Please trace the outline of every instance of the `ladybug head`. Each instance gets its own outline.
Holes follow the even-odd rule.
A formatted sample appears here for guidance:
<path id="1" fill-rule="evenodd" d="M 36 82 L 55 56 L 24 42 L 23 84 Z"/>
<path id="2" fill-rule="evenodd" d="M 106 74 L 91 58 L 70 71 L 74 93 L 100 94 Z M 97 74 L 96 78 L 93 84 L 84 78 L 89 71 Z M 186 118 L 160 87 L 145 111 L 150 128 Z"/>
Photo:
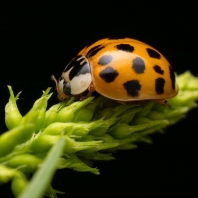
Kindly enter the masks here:
<path id="1" fill-rule="evenodd" d="M 51 78 L 55 83 L 56 84 L 56 88 L 58 95 L 57 94 L 58 99 L 62 101 L 67 98 L 68 98 L 69 95 L 71 95 L 70 91 L 71 92 L 69 89 L 69 94 L 65 95 L 64 90 L 63 92 L 64 87 L 64 83 L 65 81 L 60 77 L 58 81 L 56 79 L 54 75 L 52 75 Z M 70 85 L 69 88 L 70 90 Z M 69 83 L 68 84 L 69 86 Z"/>
<path id="2" fill-rule="evenodd" d="M 77 56 L 67 65 L 58 81 L 58 83 L 54 77 L 53 78 L 53 79 L 56 83 L 56 87 L 58 94 L 58 98 L 59 100 L 63 100 L 69 97 L 70 96 L 75 96 L 81 94 L 87 90 L 90 85 L 92 81 L 89 63 L 86 57 L 82 56 Z"/>

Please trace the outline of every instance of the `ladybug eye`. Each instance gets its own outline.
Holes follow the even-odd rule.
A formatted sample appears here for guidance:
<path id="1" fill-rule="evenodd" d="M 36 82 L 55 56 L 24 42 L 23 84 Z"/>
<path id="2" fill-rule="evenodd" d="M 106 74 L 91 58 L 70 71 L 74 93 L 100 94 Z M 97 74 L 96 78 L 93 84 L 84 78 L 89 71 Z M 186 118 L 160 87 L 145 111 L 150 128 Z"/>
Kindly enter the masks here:
<path id="1" fill-rule="evenodd" d="M 63 91 L 65 95 L 71 95 L 71 87 L 69 82 L 64 82 L 63 85 Z"/>

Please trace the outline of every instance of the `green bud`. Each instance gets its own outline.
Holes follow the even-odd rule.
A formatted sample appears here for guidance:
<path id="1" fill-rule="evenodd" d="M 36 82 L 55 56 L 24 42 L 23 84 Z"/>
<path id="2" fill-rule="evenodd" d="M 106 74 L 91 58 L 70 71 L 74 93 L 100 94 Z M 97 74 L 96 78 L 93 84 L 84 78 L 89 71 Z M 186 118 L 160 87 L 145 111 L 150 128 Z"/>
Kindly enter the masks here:
<path id="1" fill-rule="evenodd" d="M 10 130 L 4 133 L 0 136 L 0 157 L 2 157 L 10 153 L 14 148 L 16 146 L 25 142 L 32 137 L 32 136 L 34 132 L 34 125 L 30 124 L 25 124 L 27 125 L 21 125 Z"/>
<path id="2" fill-rule="evenodd" d="M 167 120 L 155 120 L 157 121 L 152 121 L 151 123 L 147 125 L 147 128 L 141 131 L 136 133 L 137 134 L 133 134 L 133 136 L 137 138 L 138 142 L 141 137 L 142 140 L 142 136 L 143 136 L 154 133 L 155 132 L 161 131 L 164 127 L 168 126 L 171 123 Z"/>
<path id="3" fill-rule="evenodd" d="M 114 138 L 110 135 L 109 134 L 106 134 L 100 137 L 100 138 L 98 138 L 98 139 L 103 140 L 104 143 L 111 143 L 115 141 Z M 97 139 L 97 138 L 96 139 Z"/>
<path id="4" fill-rule="evenodd" d="M 12 181 L 11 188 L 15 196 L 18 197 L 20 193 L 24 190 L 28 183 L 27 179 L 26 178 L 23 173 L 17 170 L 9 168 L 5 166 L 0 164 L 0 183 L 4 182 L 2 183 L 9 182 L 11 179 Z"/>
<path id="5" fill-rule="evenodd" d="M 87 135 L 88 133 L 89 135 L 89 132 L 96 128 L 100 127 L 100 126 L 104 125 L 104 123 L 103 119 L 100 119 L 98 120 L 86 123 L 75 123 L 75 127 L 72 129 L 74 130 L 69 133 L 68 134 L 68 135 L 71 134 L 71 136 L 81 137 L 81 138 Z"/>
<path id="6" fill-rule="evenodd" d="M 121 150 L 128 150 L 137 148 L 137 145 L 136 145 L 132 143 L 125 143 L 127 144 L 123 144 L 117 147 L 119 148 L 116 149 Z"/>
<path id="7" fill-rule="evenodd" d="M 41 135 L 36 138 L 32 141 L 30 146 L 29 149 L 34 153 L 46 153 L 50 150 L 53 145 L 57 143 L 57 142 L 60 138 L 59 136 L 55 136 L 44 134 L 46 135 Z"/>
<path id="8" fill-rule="evenodd" d="M 12 180 L 11 187 L 13 194 L 17 197 L 24 191 L 28 184 L 28 180 L 26 178 L 23 173 L 19 172 L 18 172 Z"/>
<path id="9" fill-rule="evenodd" d="M 102 125 L 103 123 L 102 119 L 99 120 L 87 123 L 62 123 L 58 122 L 51 124 L 46 128 L 44 130 L 42 134 L 59 135 L 64 135 L 66 134 L 70 136 L 75 136 L 80 138 L 86 135 L 93 129 L 98 127 Z"/>
<path id="10" fill-rule="evenodd" d="M 197 90 L 198 88 L 198 78 L 194 76 L 189 72 L 191 71 L 188 71 L 184 72 L 184 73 L 177 76 L 176 81 L 177 79 L 177 83 L 179 86 L 179 90 Z"/>
<path id="11" fill-rule="evenodd" d="M 83 150 L 79 152 L 78 151 L 78 155 L 82 156 L 86 156 L 89 157 L 87 156 L 92 155 L 99 151 L 105 150 L 117 147 L 119 146 L 119 142 L 115 142 L 117 141 L 110 143 L 98 143 L 100 144 L 96 147 L 89 149 Z"/>
<path id="12" fill-rule="evenodd" d="M 35 153 L 47 153 L 50 149 L 60 138 L 60 136 L 44 135 L 42 135 L 40 136 L 34 140 L 30 146 L 30 150 Z M 65 142 L 65 149 L 64 149 L 66 154 L 69 154 L 74 153 L 78 151 L 95 147 L 97 147 L 99 143 L 103 142 L 101 141 L 97 141 L 81 142 L 77 142 L 73 139 L 67 136 L 64 136 Z"/>
<path id="13" fill-rule="evenodd" d="M 180 102 L 180 106 L 173 106 L 171 102 L 172 101 L 173 101 L 171 98 L 169 105 L 172 107 L 165 107 L 161 105 L 155 105 L 154 110 L 152 111 L 148 114 L 148 118 L 155 120 L 165 119 L 169 120 L 170 123 L 168 124 L 173 124 L 186 116 L 184 115 L 193 108 L 197 106 L 196 105 L 194 102 L 192 103 L 187 102 L 185 105 L 181 105 L 182 103 L 181 104 Z M 198 97 L 198 92 L 197 95 Z M 155 111 L 156 110 L 158 111 Z"/>
<path id="14" fill-rule="evenodd" d="M 74 120 L 75 116 L 75 112 L 82 108 L 84 106 L 90 103 L 93 99 L 93 97 L 90 97 L 82 101 L 72 103 L 71 105 L 63 108 L 58 112 L 55 120 L 57 122 L 72 122 Z"/>
<path id="15" fill-rule="evenodd" d="M 176 79 L 179 87 L 179 91 L 177 96 L 173 98 L 170 99 L 169 102 L 171 106 L 176 108 L 179 106 L 188 106 L 188 108 L 190 104 L 191 108 L 195 107 L 193 105 L 198 98 L 198 78 L 194 76 L 188 71 L 187 71 L 182 74 L 178 75 Z"/>
<path id="16" fill-rule="evenodd" d="M 106 133 L 110 126 L 114 124 L 115 122 L 116 124 L 117 118 L 109 118 L 111 119 L 104 120 L 102 125 L 96 128 L 95 128 L 92 130 L 91 131 L 89 134 L 95 136 L 102 136 Z"/>
<path id="17" fill-rule="evenodd" d="M 98 115 L 97 114 L 95 119 L 103 118 L 105 119 L 114 118 L 120 115 L 125 111 L 129 109 L 131 109 L 132 112 L 134 110 L 132 109 L 138 105 L 135 104 L 131 104 L 127 105 L 119 105 L 115 107 L 111 108 L 106 108 L 101 110 Z"/>
<path id="18" fill-rule="evenodd" d="M 64 135 L 72 131 L 74 127 L 78 128 L 79 127 L 81 131 L 81 125 L 80 127 L 77 123 L 77 125 L 73 123 L 68 123 L 56 122 L 54 123 L 53 123 L 48 126 L 43 130 L 42 134 L 57 135 Z"/>
<path id="19" fill-rule="evenodd" d="M 15 175 L 16 171 L 16 170 L 9 168 L 4 165 L 0 164 L 0 184 L 3 183 L 9 182 L 13 177 Z"/>
<path id="20" fill-rule="evenodd" d="M 91 135 L 88 135 L 81 139 L 81 141 L 85 142 L 86 140 L 86 142 L 89 141 L 102 141 L 104 143 L 108 143 L 115 142 L 115 140 L 111 135 L 107 134 L 104 135 L 99 137 Z"/>
<path id="21" fill-rule="evenodd" d="M 165 118 L 165 114 L 163 114 L 157 111 L 153 110 L 152 112 L 151 110 L 147 116 L 149 119 L 154 120 L 161 120 Z"/>
<path id="22" fill-rule="evenodd" d="M 97 114 L 95 119 L 104 118 L 104 119 L 108 119 L 112 117 L 113 111 L 112 113 L 112 108 L 106 108 L 104 109 L 103 109 Z"/>
<path id="23" fill-rule="evenodd" d="M 146 134 L 144 134 L 138 138 L 137 139 L 138 142 L 142 142 L 150 144 L 152 143 L 152 139 L 148 136 L 146 135 L 149 134 L 150 134 L 154 132 L 153 130 L 157 129 L 156 130 L 162 129 L 158 126 L 157 126 L 155 127 L 154 127 L 150 129 L 149 128 L 147 132 L 143 132 Z M 162 131 L 159 132 L 164 133 Z M 153 129 L 154 128 L 156 129 Z"/>
<path id="24" fill-rule="evenodd" d="M 99 161 L 104 160 L 106 161 L 113 160 L 115 159 L 115 157 L 113 157 L 111 153 L 105 153 L 95 152 L 97 153 L 93 153 L 93 154 L 89 156 L 89 159 L 96 160 L 101 160 Z"/>
<path id="25" fill-rule="evenodd" d="M 191 104 L 191 103 L 194 104 L 197 99 L 198 101 L 198 88 L 197 89 L 195 90 L 183 90 L 179 91 L 178 96 L 171 99 L 169 101 L 170 106 L 176 108 L 179 106 L 183 106 L 181 105 L 185 106 Z M 197 88 L 198 86 L 197 84 Z"/>
<path id="26" fill-rule="evenodd" d="M 69 136 L 64 136 L 65 142 L 65 154 L 68 154 L 75 153 L 82 150 L 94 148 L 98 147 L 100 143 L 101 145 L 102 141 L 98 141 L 82 142 L 77 142 L 73 139 L 68 137 Z"/>
<path id="27" fill-rule="evenodd" d="M 86 122 L 91 121 L 92 117 L 93 118 L 95 110 L 99 107 L 98 106 L 102 104 L 105 100 L 105 98 L 101 97 L 97 97 L 99 98 L 94 99 L 94 102 L 92 102 L 87 105 L 76 111 L 73 122 L 77 122 L 82 121 Z"/>
<path id="28" fill-rule="evenodd" d="M 110 133 L 114 138 L 121 139 L 127 138 L 131 135 L 130 134 L 144 129 L 148 126 L 146 124 L 146 127 L 143 123 L 142 125 L 130 126 L 127 124 L 123 122 L 121 122 L 117 124 L 112 128 L 114 129 L 111 129 Z"/>
<path id="29" fill-rule="evenodd" d="M 122 114 L 128 110 L 132 110 L 130 111 L 136 112 L 136 108 L 139 106 L 135 103 L 131 103 L 133 104 L 129 104 L 125 105 L 121 104 L 113 108 L 113 112 L 111 113 L 114 113 L 113 117 L 118 117 L 116 116 L 124 115 Z"/>
<path id="30" fill-rule="evenodd" d="M 67 157 L 69 158 L 62 158 L 60 159 L 58 167 L 61 168 L 68 168 L 72 169 L 76 171 L 85 172 L 90 172 L 94 174 L 99 175 L 99 170 L 96 168 L 92 168 L 87 165 L 83 162 L 74 154 L 71 154 Z"/>
<path id="31" fill-rule="evenodd" d="M 189 107 L 180 107 L 174 110 L 168 111 L 167 111 L 164 117 L 170 119 L 170 121 L 173 117 L 173 119 L 177 117 L 178 116 L 183 115 L 190 110 Z"/>
<path id="32" fill-rule="evenodd" d="M 148 119 L 149 118 L 138 116 L 140 117 L 135 117 L 130 124 L 131 125 L 138 125 L 147 124 L 149 127 L 152 123 L 152 120 Z"/>
<path id="33" fill-rule="evenodd" d="M 21 170 L 19 171 L 28 172 L 32 172 L 36 170 L 41 163 L 42 161 L 41 159 L 36 157 L 36 156 L 29 154 L 20 154 L 22 155 L 18 155 L 13 157 L 5 163 L 8 166 L 12 168 L 18 168 Z"/>
<path id="34" fill-rule="evenodd" d="M 86 122 L 91 121 L 92 117 L 93 119 L 94 109 L 94 105 L 90 104 L 87 105 L 83 107 L 77 111 L 76 112 L 74 116 L 73 122 L 85 121 Z"/>
<path id="35" fill-rule="evenodd" d="M 8 87 L 10 94 L 9 102 L 6 104 L 5 109 L 5 122 L 8 129 L 11 129 L 19 125 L 19 124 L 22 119 L 22 117 L 18 109 L 16 102 L 18 99 L 21 92 L 18 93 L 16 97 L 15 97 L 12 89 L 11 86 L 8 86 Z"/>
<path id="36" fill-rule="evenodd" d="M 73 102 L 74 100 L 73 96 L 72 98 L 69 98 L 69 99 L 59 103 L 55 105 L 54 105 L 46 111 L 44 124 L 43 124 L 42 128 L 45 128 L 52 123 L 55 122 L 56 117 L 58 112 L 59 111 L 63 108 L 67 106 Z"/>
<path id="37" fill-rule="evenodd" d="M 154 103 L 152 109 L 152 110 L 157 111 L 163 114 L 167 114 L 165 113 L 171 109 L 172 111 L 172 105 L 170 104 L 170 100 L 168 100 L 168 105 L 163 105 L 159 103 L 156 102 L 152 102 Z"/>
<path id="38" fill-rule="evenodd" d="M 151 110 L 155 102 L 151 101 L 147 101 L 140 103 L 140 106 L 142 106 L 142 108 L 138 113 L 137 111 L 136 116 L 144 117 L 148 115 L 148 114 Z"/>
<path id="39" fill-rule="evenodd" d="M 111 100 L 107 98 L 105 98 L 103 105 L 103 109 L 108 108 L 113 108 L 119 105 L 121 103 L 116 102 L 118 101 Z M 100 97 L 101 97 L 101 96 L 100 95 Z"/>
<path id="40" fill-rule="evenodd" d="M 169 123 L 169 121 L 167 120 L 151 120 L 147 118 L 143 117 L 139 117 L 135 118 L 132 122 L 131 125 L 143 125 L 147 127 L 147 128 L 152 127 L 158 125 L 165 125 L 163 124 L 168 125 Z"/>
<path id="41" fill-rule="evenodd" d="M 93 152 L 91 153 L 80 153 L 80 155 L 78 152 L 78 156 L 79 155 L 82 157 L 84 158 L 82 159 L 91 160 L 106 160 L 106 161 L 110 160 L 114 160 L 116 158 L 112 156 L 112 153 L 105 153 L 97 152 Z"/>
<path id="42" fill-rule="evenodd" d="M 44 122 L 45 118 L 45 114 L 47 106 L 47 102 L 50 97 L 51 97 L 52 93 L 48 95 L 50 88 L 49 88 L 43 93 L 42 97 L 37 100 L 34 104 L 32 108 L 22 119 L 20 123 L 22 125 L 27 123 L 31 123 L 34 124 L 34 128 L 35 132 L 38 132 L 41 128 Z M 36 114 L 36 116 L 32 116 Z"/>
<path id="43" fill-rule="evenodd" d="M 96 151 L 104 150 L 112 148 L 119 146 L 119 142 L 114 140 L 115 139 L 111 136 L 107 134 L 104 135 L 100 137 L 97 137 L 91 136 L 95 138 L 92 139 L 95 140 L 104 141 L 100 143 L 98 143 L 98 146 L 94 148 L 84 150 L 79 152 L 80 155 L 86 155 L 86 156 L 90 154 L 93 155 L 91 154 L 98 152 Z M 89 138 L 91 137 L 90 135 Z M 84 138 L 83 140 L 85 140 Z"/>
<path id="44" fill-rule="evenodd" d="M 91 131 L 90 134 L 91 135 L 98 137 L 102 136 L 103 135 L 107 132 L 108 128 L 109 128 L 108 125 L 103 124 L 105 125 L 96 128 Z"/>
<path id="45" fill-rule="evenodd" d="M 142 107 L 135 107 L 135 108 L 124 111 L 120 116 L 119 119 L 120 120 L 126 123 L 130 123 L 136 114 L 138 112 L 142 110 Z"/>
<path id="46" fill-rule="evenodd" d="M 65 192 L 63 192 L 53 189 L 51 185 L 50 184 L 44 193 L 45 196 L 48 197 L 54 198 L 58 198 L 57 195 L 58 194 L 65 194 Z"/>
<path id="47" fill-rule="evenodd" d="M 59 107 L 60 107 L 60 104 L 55 104 L 57 105 L 54 105 L 49 109 L 46 111 L 44 124 L 43 124 L 42 128 L 45 128 L 49 125 L 55 121 Z"/>

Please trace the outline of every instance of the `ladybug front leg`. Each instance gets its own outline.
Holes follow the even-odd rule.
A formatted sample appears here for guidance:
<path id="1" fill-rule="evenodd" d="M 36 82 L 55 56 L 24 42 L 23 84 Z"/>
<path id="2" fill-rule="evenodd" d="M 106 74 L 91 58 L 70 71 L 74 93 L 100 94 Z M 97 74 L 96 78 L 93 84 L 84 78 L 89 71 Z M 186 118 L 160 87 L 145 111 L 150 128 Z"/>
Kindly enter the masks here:
<path id="1" fill-rule="evenodd" d="M 152 100 L 154 101 L 161 104 L 170 108 L 172 106 L 169 105 L 167 100 L 165 99 L 156 99 Z"/>
<path id="2" fill-rule="evenodd" d="M 95 89 L 93 84 L 92 82 L 88 88 L 88 92 L 87 97 L 91 97 L 93 92 L 95 91 Z"/>

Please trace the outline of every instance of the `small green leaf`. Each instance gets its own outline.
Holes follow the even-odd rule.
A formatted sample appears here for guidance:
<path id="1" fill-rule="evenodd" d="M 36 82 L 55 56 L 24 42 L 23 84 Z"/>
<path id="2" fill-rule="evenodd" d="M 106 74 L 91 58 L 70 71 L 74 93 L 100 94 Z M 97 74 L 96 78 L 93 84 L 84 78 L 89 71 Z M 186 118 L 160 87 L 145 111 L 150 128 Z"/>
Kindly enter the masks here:
<path id="1" fill-rule="evenodd" d="M 56 170 L 59 158 L 61 156 L 64 146 L 65 141 L 63 140 L 65 139 L 61 138 L 59 140 L 50 151 L 47 156 L 41 167 L 34 175 L 32 179 L 29 183 L 27 187 L 23 193 L 18 197 L 21 198 L 29 198 L 29 197 L 33 198 L 37 198 L 42 197 L 42 196 L 49 185 L 52 178 Z"/>
<path id="2" fill-rule="evenodd" d="M 18 126 L 18 125 L 22 119 L 22 116 L 19 111 L 17 106 L 16 102 L 18 99 L 21 92 L 18 93 L 16 97 L 15 97 L 12 89 L 11 86 L 8 86 L 8 87 L 10 94 L 9 102 L 6 104 L 5 109 L 5 123 L 8 129 L 11 129 L 17 126 Z"/>

